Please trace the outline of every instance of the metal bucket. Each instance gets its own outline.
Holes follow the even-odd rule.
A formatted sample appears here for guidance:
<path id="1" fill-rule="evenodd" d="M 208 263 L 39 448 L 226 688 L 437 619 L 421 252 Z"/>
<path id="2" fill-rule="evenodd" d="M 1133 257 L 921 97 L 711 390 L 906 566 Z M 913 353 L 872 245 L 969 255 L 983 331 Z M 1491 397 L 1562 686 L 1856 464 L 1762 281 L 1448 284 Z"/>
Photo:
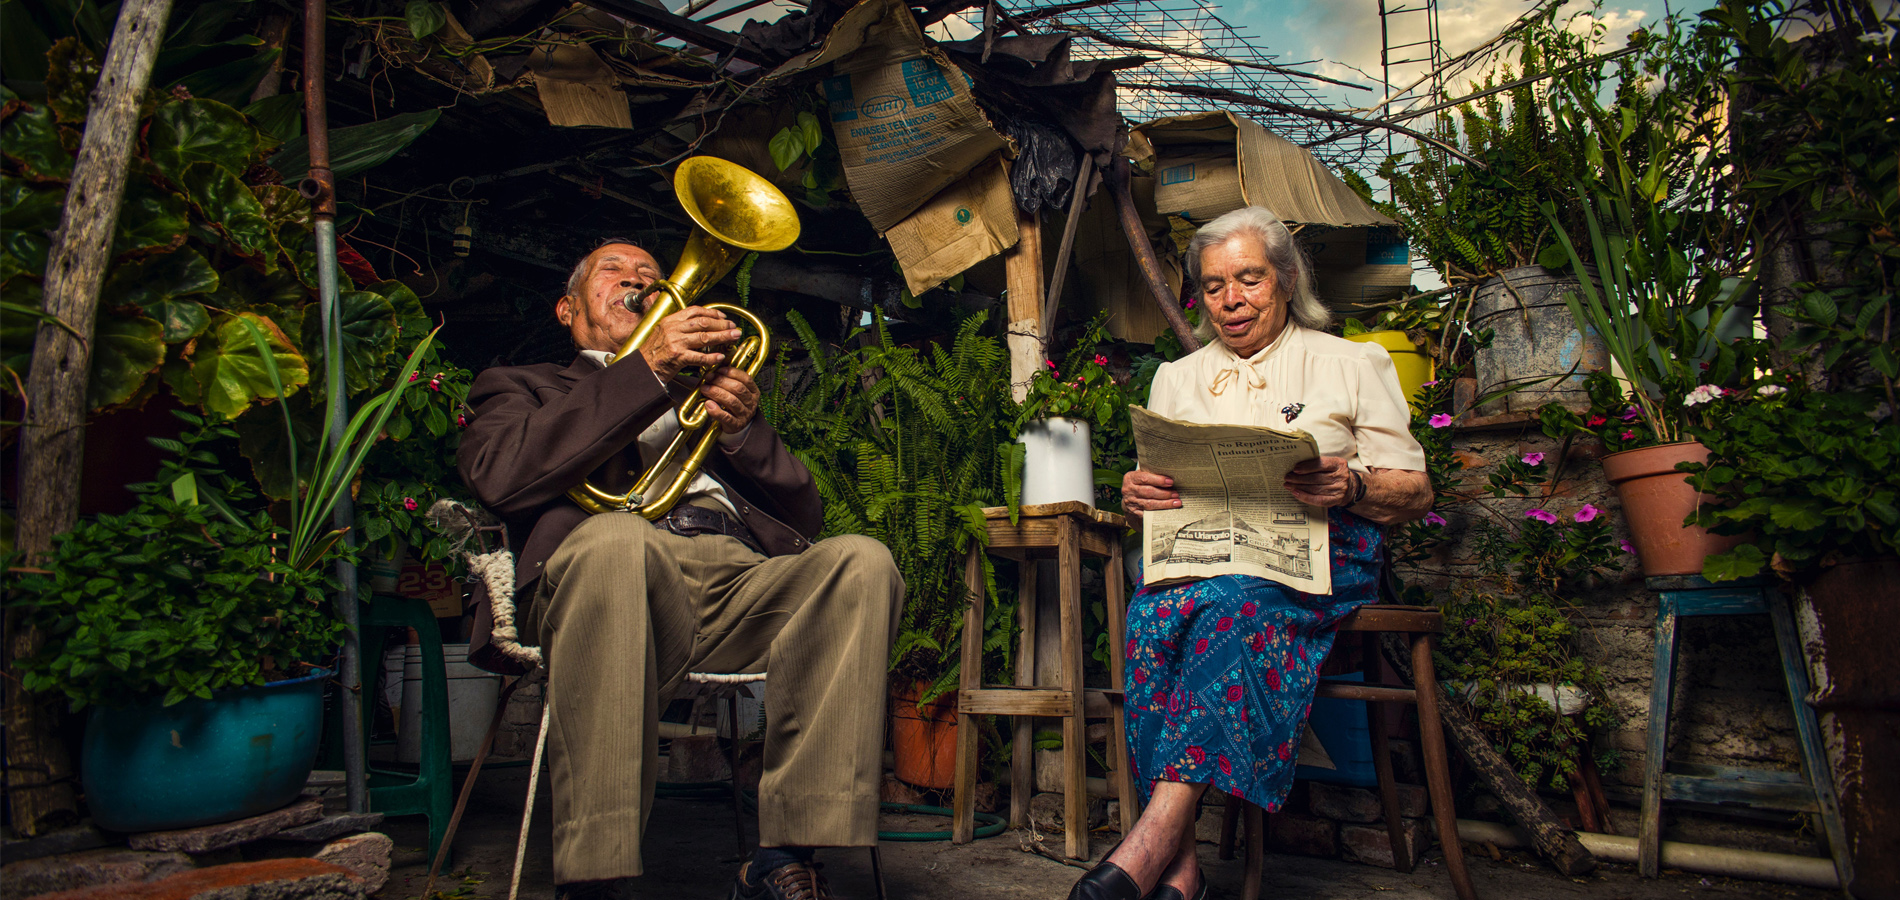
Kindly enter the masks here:
<path id="1" fill-rule="evenodd" d="M 1532 412 L 1547 403 L 1558 402 L 1575 411 L 1586 411 L 1590 402 L 1583 382 L 1590 373 L 1609 368 L 1610 356 L 1600 336 L 1591 328 L 1580 328 L 1561 297 L 1579 286 L 1578 279 L 1536 265 L 1505 270 L 1477 286 L 1470 314 L 1470 327 L 1476 332 L 1488 327 L 1495 331 L 1490 347 L 1477 350 L 1474 358 L 1479 396 L 1515 385 L 1533 382 L 1538 383 L 1478 408 L 1479 415 Z"/>

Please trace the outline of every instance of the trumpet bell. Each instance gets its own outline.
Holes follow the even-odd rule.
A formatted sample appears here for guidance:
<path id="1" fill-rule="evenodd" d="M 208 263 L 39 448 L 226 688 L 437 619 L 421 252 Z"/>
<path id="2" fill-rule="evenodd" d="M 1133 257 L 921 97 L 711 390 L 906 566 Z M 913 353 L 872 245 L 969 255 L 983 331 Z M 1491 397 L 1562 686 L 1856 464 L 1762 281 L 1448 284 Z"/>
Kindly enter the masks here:
<path id="1" fill-rule="evenodd" d="M 679 165 L 674 177 L 676 196 L 687 214 L 717 241 L 748 251 L 773 252 L 790 246 L 800 235 L 800 222 L 796 211 L 787 197 L 766 179 L 737 164 L 713 157 L 700 156 L 687 159 Z"/>

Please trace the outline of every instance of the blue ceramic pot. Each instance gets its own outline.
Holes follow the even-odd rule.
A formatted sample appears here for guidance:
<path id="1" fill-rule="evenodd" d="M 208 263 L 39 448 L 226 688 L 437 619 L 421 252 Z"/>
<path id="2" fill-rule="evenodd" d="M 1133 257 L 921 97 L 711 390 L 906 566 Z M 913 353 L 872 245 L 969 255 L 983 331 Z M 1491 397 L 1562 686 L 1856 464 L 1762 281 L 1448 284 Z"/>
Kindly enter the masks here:
<path id="1" fill-rule="evenodd" d="M 95 824 L 110 831 L 135 832 L 178 829 L 239 819 L 282 807 L 298 796 L 314 765 L 321 730 L 325 681 L 331 673 L 325 670 L 309 676 L 260 686 L 221 690 L 208 699 L 193 698 L 165 708 L 158 700 L 124 709 L 94 708 L 87 721 L 83 747 L 83 784 Z"/>

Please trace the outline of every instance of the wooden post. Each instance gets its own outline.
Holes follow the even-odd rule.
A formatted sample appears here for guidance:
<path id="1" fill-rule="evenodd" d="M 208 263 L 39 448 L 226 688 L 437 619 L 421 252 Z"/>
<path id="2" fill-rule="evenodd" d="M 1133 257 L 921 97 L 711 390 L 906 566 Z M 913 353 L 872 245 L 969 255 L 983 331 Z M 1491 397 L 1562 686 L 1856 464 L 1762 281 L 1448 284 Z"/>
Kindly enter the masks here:
<path id="1" fill-rule="evenodd" d="M 1025 398 L 1030 378 L 1045 361 L 1042 338 L 1043 259 L 1039 216 L 1022 212 L 1017 208 L 1019 242 L 1004 253 L 1007 288 L 1007 346 L 1010 356 L 1010 376 L 1013 396 L 1019 402 Z"/>
<path id="2" fill-rule="evenodd" d="M 45 275 L 43 308 L 82 336 L 93 333 L 99 289 L 106 270 L 143 97 L 171 9 L 171 0 L 124 0 L 94 92 L 58 230 L 49 253 Z M 50 322 L 39 326 L 25 394 L 26 410 L 21 431 L 16 545 L 29 562 L 50 551 L 54 534 L 71 530 L 76 521 L 91 345 Z M 69 757 L 39 704 L 7 678 L 5 710 L 8 802 L 13 829 L 30 836 L 76 819 Z M 11 612 L 6 625 L 8 662 L 37 652 L 42 638 L 32 629 L 19 628 Z"/>

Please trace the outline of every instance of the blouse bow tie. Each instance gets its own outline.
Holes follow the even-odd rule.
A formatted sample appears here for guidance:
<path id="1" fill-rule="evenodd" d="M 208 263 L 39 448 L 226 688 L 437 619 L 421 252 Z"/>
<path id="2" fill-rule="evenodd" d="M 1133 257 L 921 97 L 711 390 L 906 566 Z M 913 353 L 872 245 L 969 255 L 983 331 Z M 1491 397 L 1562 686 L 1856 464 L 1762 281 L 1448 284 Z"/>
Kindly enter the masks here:
<path id="1" fill-rule="evenodd" d="M 1264 389 L 1268 383 L 1266 377 L 1259 367 L 1265 361 L 1267 354 L 1259 353 L 1250 359 L 1236 359 L 1232 365 L 1219 371 L 1209 389 L 1212 395 L 1220 397 L 1230 385 L 1239 383 L 1244 371 L 1246 383 L 1255 390 Z"/>

